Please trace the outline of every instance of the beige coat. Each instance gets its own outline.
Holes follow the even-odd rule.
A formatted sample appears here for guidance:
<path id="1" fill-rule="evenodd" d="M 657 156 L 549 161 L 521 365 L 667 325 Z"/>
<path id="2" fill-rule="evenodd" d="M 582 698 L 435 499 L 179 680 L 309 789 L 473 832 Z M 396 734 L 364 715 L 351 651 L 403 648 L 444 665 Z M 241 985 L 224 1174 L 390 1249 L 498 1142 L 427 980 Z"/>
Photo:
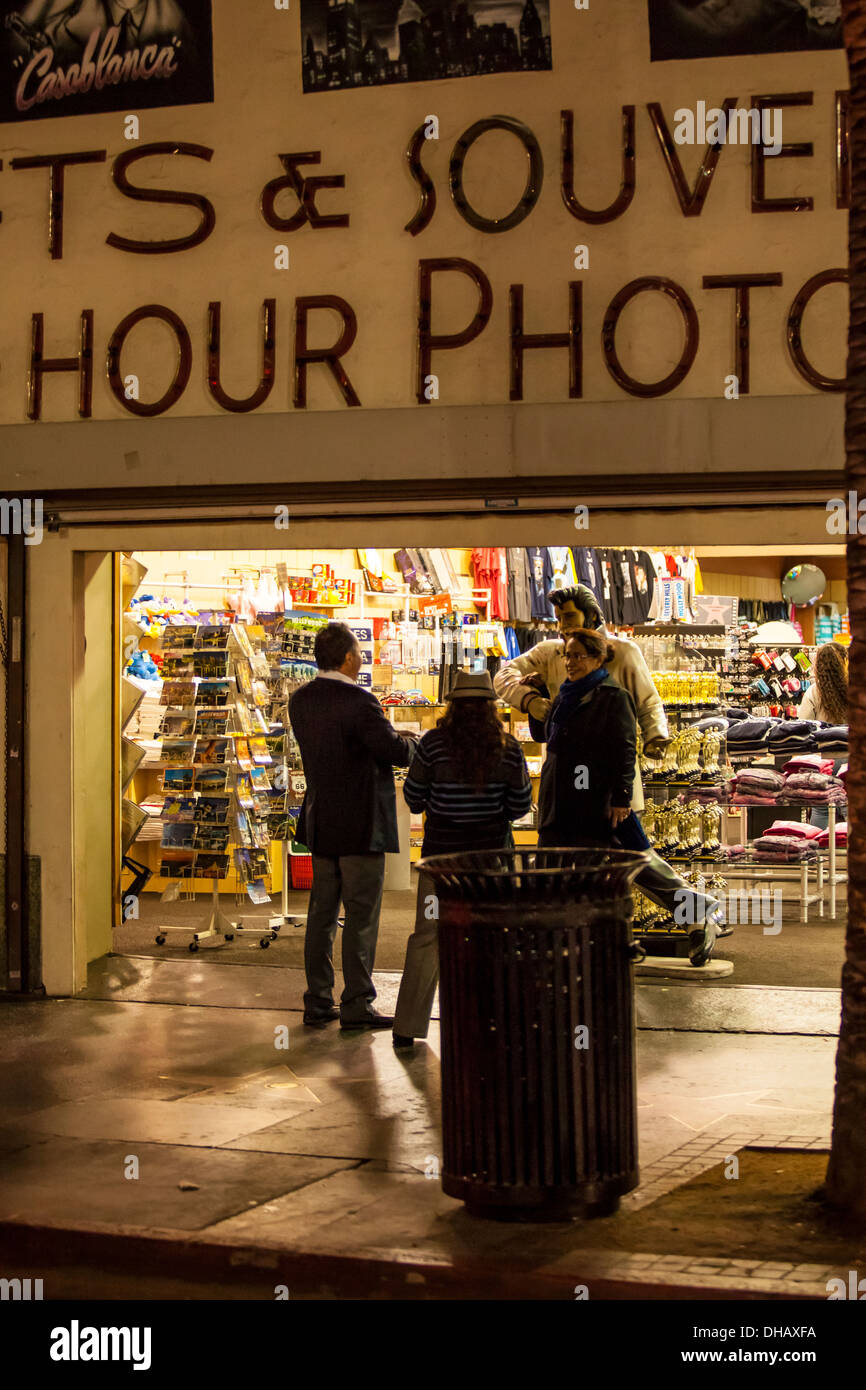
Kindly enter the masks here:
<path id="1" fill-rule="evenodd" d="M 652 753 L 660 753 L 671 738 L 662 703 L 640 648 L 631 640 L 606 635 L 614 650 L 614 658 L 605 664 L 609 674 L 632 696 L 645 747 Z M 494 679 L 494 686 L 498 695 L 514 708 L 522 710 L 533 689 L 524 683 L 527 676 L 540 674 L 553 700 L 566 676 L 563 641 L 557 639 L 538 643 L 527 652 L 504 665 Z M 639 771 L 636 769 L 631 809 L 642 810 L 644 805 L 643 792 Z M 537 703 L 533 708 L 533 714 L 544 718 L 551 701 L 546 701 L 544 714 Z"/>

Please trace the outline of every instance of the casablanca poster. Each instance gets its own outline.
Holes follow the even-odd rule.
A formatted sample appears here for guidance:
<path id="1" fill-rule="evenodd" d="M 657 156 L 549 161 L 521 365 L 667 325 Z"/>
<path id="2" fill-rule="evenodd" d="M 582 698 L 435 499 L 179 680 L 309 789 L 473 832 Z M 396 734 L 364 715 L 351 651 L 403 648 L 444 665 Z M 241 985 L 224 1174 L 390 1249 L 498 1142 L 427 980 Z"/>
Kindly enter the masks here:
<path id="1" fill-rule="evenodd" d="M 651 60 L 664 60 L 843 48 L 841 0 L 649 0 Z"/>
<path id="2" fill-rule="evenodd" d="M 549 0 L 300 0 L 303 90 L 307 92 L 477 76 L 488 73 L 551 70 Z"/>
<path id="3" fill-rule="evenodd" d="M 213 102 L 213 49 L 211 0 L 0 0 L 0 120 L 6 123 L 64 116 Z"/>

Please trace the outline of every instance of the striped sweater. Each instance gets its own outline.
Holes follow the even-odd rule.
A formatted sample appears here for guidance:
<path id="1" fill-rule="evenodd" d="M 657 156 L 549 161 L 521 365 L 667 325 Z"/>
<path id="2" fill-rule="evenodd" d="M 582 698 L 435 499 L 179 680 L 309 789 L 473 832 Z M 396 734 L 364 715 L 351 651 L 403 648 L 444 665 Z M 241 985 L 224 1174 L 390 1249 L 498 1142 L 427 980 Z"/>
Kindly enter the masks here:
<path id="1" fill-rule="evenodd" d="M 411 812 L 426 812 L 425 831 L 422 852 L 424 856 L 479 849 L 504 847 L 509 837 L 510 822 L 526 815 L 532 806 L 532 788 L 523 752 L 514 736 L 506 735 L 501 759 L 488 781 L 480 787 L 469 784 L 461 774 L 461 769 L 450 757 L 443 731 L 434 728 L 423 736 L 416 750 L 404 787 L 404 795 Z"/>

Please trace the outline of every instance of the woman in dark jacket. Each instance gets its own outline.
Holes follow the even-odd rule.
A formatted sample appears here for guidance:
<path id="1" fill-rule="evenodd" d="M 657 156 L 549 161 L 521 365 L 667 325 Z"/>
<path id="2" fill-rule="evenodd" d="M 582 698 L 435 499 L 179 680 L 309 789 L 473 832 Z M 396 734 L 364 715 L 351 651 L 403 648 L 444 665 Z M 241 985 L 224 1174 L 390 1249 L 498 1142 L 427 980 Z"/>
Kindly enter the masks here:
<path id="1" fill-rule="evenodd" d="M 448 696 L 449 709 L 436 728 L 426 733 L 417 747 L 404 788 L 405 801 L 413 812 L 426 812 L 422 857 L 485 849 L 502 849 L 512 844 L 511 822 L 525 816 L 532 806 L 531 780 L 519 742 L 504 730 L 496 705 L 496 694 L 488 672 L 476 675 L 460 672 Z M 395 1012 L 394 1047 L 412 1047 L 415 1037 L 426 1037 L 438 976 L 438 905 L 433 880 L 422 871 L 419 875 L 415 929 L 408 941 L 405 965 Z"/>
<path id="2" fill-rule="evenodd" d="M 636 754 L 636 723 L 634 706 L 630 695 L 610 677 L 603 663 L 612 656 L 612 648 L 603 635 L 585 627 L 568 639 L 565 655 L 567 677 L 554 701 L 542 734 L 548 750 L 542 770 L 539 794 L 539 845 L 549 847 L 608 842 L 629 849 L 649 849 L 649 842 L 631 806 Z"/>

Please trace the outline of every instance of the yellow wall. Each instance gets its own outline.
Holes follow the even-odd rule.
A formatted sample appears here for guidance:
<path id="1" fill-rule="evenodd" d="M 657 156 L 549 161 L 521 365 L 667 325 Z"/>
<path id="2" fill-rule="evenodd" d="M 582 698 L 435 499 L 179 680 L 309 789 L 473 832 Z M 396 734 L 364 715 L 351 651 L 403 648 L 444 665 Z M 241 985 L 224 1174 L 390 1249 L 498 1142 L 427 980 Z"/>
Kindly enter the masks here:
<path id="1" fill-rule="evenodd" d="M 80 733 L 81 764 L 76 768 L 75 796 L 78 852 L 75 857 L 76 871 L 80 877 L 80 892 L 86 907 L 84 946 L 88 962 L 111 950 L 112 904 L 111 874 L 105 870 L 112 862 L 112 822 L 105 806 L 111 807 L 113 795 L 112 764 L 112 742 L 105 734 L 112 727 L 113 655 L 113 557 L 90 552 L 82 555 L 79 562 L 83 592 L 85 649 L 78 671 L 75 692 L 75 717 Z"/>

